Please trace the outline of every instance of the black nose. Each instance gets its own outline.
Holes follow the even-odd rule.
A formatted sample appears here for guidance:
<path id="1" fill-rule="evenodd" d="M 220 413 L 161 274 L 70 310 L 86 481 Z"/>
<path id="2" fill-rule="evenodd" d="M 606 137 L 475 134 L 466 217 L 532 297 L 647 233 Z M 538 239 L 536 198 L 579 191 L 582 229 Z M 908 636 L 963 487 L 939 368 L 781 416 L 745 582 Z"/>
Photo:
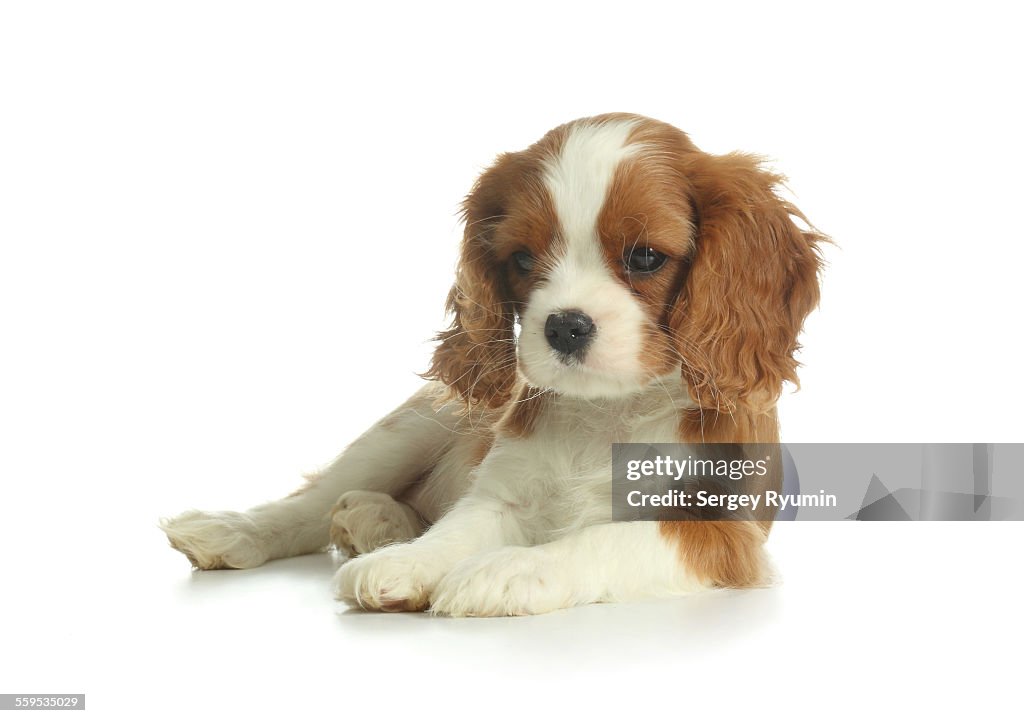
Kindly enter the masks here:
<path id="1" fill-rule="evenodd" d="M 545 335 L 550 346 L 557 351 L 567 355 L 572 354 L 579 355 L 591 341 L 596 331 L 593 321 L 589 316 L 577 310 L 571 310 L 552 314 L 547 318 L 545 326 Z"/>

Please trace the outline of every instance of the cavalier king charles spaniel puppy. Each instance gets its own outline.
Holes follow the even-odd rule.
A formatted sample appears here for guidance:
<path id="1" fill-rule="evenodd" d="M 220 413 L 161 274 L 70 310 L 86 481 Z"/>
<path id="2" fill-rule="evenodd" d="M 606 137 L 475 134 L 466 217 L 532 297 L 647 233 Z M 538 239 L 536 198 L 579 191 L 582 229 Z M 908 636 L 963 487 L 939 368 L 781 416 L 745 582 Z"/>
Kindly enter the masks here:
<path id="1" fill-rule="evenodd" d="M 530 615 L 599 601 L 628 601 L 719 587 L 764 585 L 768 569 L 763 547 L 769 523 L 750 521 L 611 521 L 611 444 L 618 442 L 778 442 L 776 403 L 785 381 L 796 383 L 794 352 L 804 318 L 818 303 L 819 246 L 826 240 L 776 189 L 782 177 L 763 168 L 758 158 L 743 154 L 712 155 L 701 151 L 678 128 L 641 116 L 611 113 L 558 126 L 525 151 L 503 154 L 479 178 L 463 203 L 464 233 L 457 275 L 447 301 L 452 326 L 440 333 L 425 387 L 380 421 L 291 496 L 240 513 L 191 511 L 160 523 L 173 545 L 199 569 L 256 567 L 268 560 L 315 552 L 332 545 L 349 556 L 333 579 L 337 597 L 350 605 L 377 611 L 429 611 L 448 616 Z"/>

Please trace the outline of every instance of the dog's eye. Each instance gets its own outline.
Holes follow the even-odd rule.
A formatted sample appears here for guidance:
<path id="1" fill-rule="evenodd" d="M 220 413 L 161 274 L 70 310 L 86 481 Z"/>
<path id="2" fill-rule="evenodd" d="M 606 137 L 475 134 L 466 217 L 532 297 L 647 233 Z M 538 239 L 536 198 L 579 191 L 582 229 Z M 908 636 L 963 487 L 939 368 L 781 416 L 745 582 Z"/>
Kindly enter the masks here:
<path id="1" fill-rule="evenodd" d="M 647 273 L 655 271 L 663 265 L 667 259 L 666 255 L 648 247 L 636 247 L 629 252 L 624 258 L 624 262 L 627 268 L 630 272 L 641 273 Z"/>
<path id="2" fill-rule="evenodd" d="M 534 267 L 535 261 L 534 257 L 530 254 L 526 252 L 521 251 L 514 253 L 511 257 L 516 268 L 521 273 L 526 274 L 532 271 Z"/>

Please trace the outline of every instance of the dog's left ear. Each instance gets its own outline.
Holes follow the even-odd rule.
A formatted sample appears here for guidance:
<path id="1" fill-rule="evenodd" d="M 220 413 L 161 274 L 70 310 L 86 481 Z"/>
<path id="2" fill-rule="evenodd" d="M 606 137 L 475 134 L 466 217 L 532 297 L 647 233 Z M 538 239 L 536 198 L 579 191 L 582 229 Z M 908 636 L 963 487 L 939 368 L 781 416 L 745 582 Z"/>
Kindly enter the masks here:
<path id="1" fill-rule="evenodd" d="M 493 251 L 493 231 L 506 215 L 506 197 L 520 170 L 521 159 L 518 154 L 503 154 L 480 176 L 462 205 L 464 233 L 455 282 L 448 295 L 447 309 L 453 318 L 450 328 L 439 333 L 435 339 L 440 342 L 433 355 L 431 368 L 422 376 L 443 382 L 468 407 L 479 405 L 496 407 L 508 402 L 516 381 L 514 310 L 508 299 Z"/>
<path id="2" fill-rule="evenodd" d="M 743 154 L 716 156 L 697 151 L 687 157 L 683 176 L 691 181 L 689 192 L 697 219 L 696 246 L 687 277 L 669 321 L 684 363 L 682 372 L 692 399 L 704 408 L 731 412 L 739 407 L 761 412 L 773 407 L 786 380 L 797 383 L 795 353 L 799 346 L 797 339 L 806 315 L 818 304 L 819 244 L 828 239 L 812 227 L 797 207 L 778 197 L 775 187 L 785 179 L 762 168 L 758 158 Z M 795 218 L 809 226 L 805 230 L 796 225 Z"/>

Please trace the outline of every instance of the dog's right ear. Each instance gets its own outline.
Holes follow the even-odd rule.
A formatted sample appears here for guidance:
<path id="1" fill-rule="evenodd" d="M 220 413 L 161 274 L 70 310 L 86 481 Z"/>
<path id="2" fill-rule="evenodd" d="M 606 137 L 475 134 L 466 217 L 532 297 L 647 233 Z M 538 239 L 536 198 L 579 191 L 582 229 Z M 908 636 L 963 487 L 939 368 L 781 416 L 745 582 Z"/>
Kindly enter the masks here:
<path id="1" fill-rule="evenodd" d="M 785 381 L 796 383 L 798 336 L 806 316 L 819 302 L 820 247 L 829 239 L 812 226 L 796 207 L 776 194 L 783 177 L 764 169 L 758 157 L 735 153 L 716 157 L 699 151 L 682 157 L 685 176 L 692 185 L 691 194 L 698 220 L 696 251 L 678 302 L 669 320 L 686 363 L 682 373 L 691 395 L 703 407 L 731 413 L 740 407 L 760 413 L 773 409 Z M 795 221 L 800 220 L 808 228 L 800 228 Z"/>
<path id="2" fill-rule="evenodd" d="M 505 292 L 502 273 L 494 254 L 493 239 L 495 228 L 507 216 L 506 200 L 510 190 L 521 173 L 522 157 L 516 153 L 502 154 L 478 179 L 462 204 L 464 233 L 455 282 L 447 298 L 447 310 L 453 317 L 450 328 L 437 334 L 438 346 L 433 355 L 431 367 L 423 376 L 443 383 L 468 407 L 480 405 L 498 407 L 509 401 L 516 379 L 516 367 L 513 307 Z"/>

